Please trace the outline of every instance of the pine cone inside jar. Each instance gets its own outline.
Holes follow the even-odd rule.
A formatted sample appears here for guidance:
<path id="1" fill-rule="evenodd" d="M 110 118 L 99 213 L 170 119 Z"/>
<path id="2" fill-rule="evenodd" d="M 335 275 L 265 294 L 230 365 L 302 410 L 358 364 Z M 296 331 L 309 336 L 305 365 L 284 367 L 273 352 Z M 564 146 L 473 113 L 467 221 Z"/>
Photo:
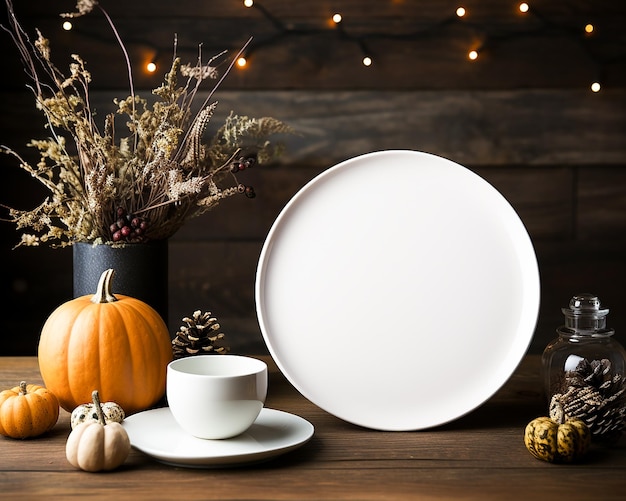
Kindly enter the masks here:
<path id="1" fill-rule="evenodd" d="M 626 426 L 626 386 L 623 376 L 619 374 L 612 374 L 610 361 L 606 359 L 589 361 L 584 358 L 573 371 L 568 371 L 565 375 L 564 383 L 561 392 L 553 395 L 550 404 L 550 417 L 554 419 L 571 419 L 575 418 L 583 420 L 589 428 L 594 439 L 604 442 L 612 442 L 618 439 Z"/>
<path id="2" fill-rule="evenodd" d="M 211 312 L 203 312 L 196 310 L 191 317 L 186 317 L 182 320 L 184 323 L 180 328 L 172 342 L 173 352 L 173 358 L 177 359 L 202 354 L 223 354 L 229 351 L 229 347 L 220 345 L 225 336 L 222 332 L 218 332 L 221 327 L 216 318 L 212 316 Z"/>

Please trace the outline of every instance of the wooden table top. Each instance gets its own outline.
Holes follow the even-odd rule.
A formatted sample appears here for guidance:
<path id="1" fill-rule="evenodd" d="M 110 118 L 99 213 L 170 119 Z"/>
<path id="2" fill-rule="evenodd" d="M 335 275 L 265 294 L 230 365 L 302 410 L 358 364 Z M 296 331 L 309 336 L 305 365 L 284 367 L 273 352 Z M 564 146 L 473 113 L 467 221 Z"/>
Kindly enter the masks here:
<path id="1" fill-rule="evenodd" d="M 392 500 L 397 499 L 524 499 L 595 500 L 626 499 L 626 438 L 610 448 L 593 447 L 583 463 L 574 465 L 549 464 L 533 458 L 523 446 L 523 430 L 528 421 L 546 413 L 539 377 L 539 356 L 527 356 L 507 383 L 493 398 L 471 413 L 445 426 L 413 432 L 380 432 L 351 425 L 321 410 L 297 393 L 270 361 L 270 382 L 267 407 L 294 413 L 310 421 L 316 429 L 311 441 L 294 451 L 257 465 L 225 469 L 192 469 L 165 465 L 134 449 L 122 467 L 109 473 L 87 473 L 74 469 L 65 459 L 65 443 L 70 430 L 69 414 L 63 410 L 53 431 L 35 439 L 19 440 L 0 437 L 0 499 L 58 499 L 81 495 L 88 499 L 249 499 L 293 500 L 326 499 Z M 43 385 L 35 357 L 1 357 L 0 362 L 0 390 L 14 387 L 22 380 Z"/>

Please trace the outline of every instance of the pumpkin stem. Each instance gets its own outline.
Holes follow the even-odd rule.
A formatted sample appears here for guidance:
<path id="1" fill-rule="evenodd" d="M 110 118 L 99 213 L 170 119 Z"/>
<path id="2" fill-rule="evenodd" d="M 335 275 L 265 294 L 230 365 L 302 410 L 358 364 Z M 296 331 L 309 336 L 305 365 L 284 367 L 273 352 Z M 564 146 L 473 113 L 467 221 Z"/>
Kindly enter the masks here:
<path id="1" fill-rule="evenodd" d="M 102 426 L 106 425 L 106 421 L 101 406 L 100 401 L 99 394 L 97 390 L 92 391 L 92 399 L 95 409 L 96 413 L 98 417 L 98 421 Z"/>
<path id="2" fill-rule="evenodd" d="M 21 381 L 19 385 L 20 391 L 19 395 L 26 395 L 27 393 L 27 385 L 25 381 Z"/>
<path id="3" fill-rule="evenodd" d="M 96 292 L 91 299 L 91 302 L 96 303 L 109 303 L 117 301 L 117 298 L 112 294 L 111 290 L 112 278 L 114 274 L 114 269 L 106 269 L 102 274 L 99 280 Z"/>

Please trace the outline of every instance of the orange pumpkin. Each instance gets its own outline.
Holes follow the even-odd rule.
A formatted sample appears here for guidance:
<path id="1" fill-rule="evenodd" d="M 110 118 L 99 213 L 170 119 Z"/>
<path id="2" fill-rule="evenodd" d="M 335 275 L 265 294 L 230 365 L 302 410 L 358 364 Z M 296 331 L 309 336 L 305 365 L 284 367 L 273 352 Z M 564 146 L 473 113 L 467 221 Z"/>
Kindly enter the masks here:
<path id="1" fill-rule="evenodd" d="M 19 386 L 0 392 L 0 434 L 8 437 L 21 439 L 41 435 L 54 427 L 59 417 L 59 402 L 55 395 L 40 385 L 28 384 L 22 381 Z"/>
<path id="2" fill-rule="evenodd" d="M 164 395 L 167 364 L 172 360 L 171 340 L 165 322 L 155 310 L 143 301 L 124 295 L 114 296 L 111 291 L 111 283 L 114 271 L 110 268 L 102 274 L 95 295 L 78 297 L 59 306 L 49 317 L 43 326 L 38 351 L 39 366 L 45 385 L 58 397 L 61 407 L 70 412 L 79 405 L 91 400 L 93 388 L 97 388 L 103 400 L 116 402 L 129 414 L 145 409 L 153 405 Z"/>

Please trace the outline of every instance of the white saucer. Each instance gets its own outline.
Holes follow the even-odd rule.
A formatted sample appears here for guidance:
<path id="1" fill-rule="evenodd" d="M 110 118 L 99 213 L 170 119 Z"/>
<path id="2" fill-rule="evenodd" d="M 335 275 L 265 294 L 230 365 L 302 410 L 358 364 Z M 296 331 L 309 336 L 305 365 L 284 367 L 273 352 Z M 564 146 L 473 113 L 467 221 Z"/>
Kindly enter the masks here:
<path id="1" fill-rule="evenodd" d="M 122 423 L 129 436 L 132 446 L 161 462 L 177 466 L 201 468 L 217 468 L 261 462 L 290 451 L 306 443 L 313 435 L 314 430 L 313 425 L 301 417 L 278 410 L 264 408 L 255 422 L 246 432 L 234 438 L 223 440 L 205 440 L 194 437 L 183 431 L 175 421 L 168 406 L 139 413 L 128 417 Z"/>
<path id="2" fill-rule="evenodd" d="M 256 307 L 261 330 L 272 357 L 286 377 L 306 398 L 333 415 L 355 424 L 375 429 L 405 431 L 434 427 L 455 419 L 481 405 L 508 380 L 523 356 L 533 336 L 539 308 L 539 272 L 532 242 L 519 216 L 503 196 L 486 181 L 468 169 L 449 160 L 422 152 L 398 150 L 367 154 L 338 164 L 313 179 L 290 200 L 271 228 L 261 252 L 256 279 Z"/>

